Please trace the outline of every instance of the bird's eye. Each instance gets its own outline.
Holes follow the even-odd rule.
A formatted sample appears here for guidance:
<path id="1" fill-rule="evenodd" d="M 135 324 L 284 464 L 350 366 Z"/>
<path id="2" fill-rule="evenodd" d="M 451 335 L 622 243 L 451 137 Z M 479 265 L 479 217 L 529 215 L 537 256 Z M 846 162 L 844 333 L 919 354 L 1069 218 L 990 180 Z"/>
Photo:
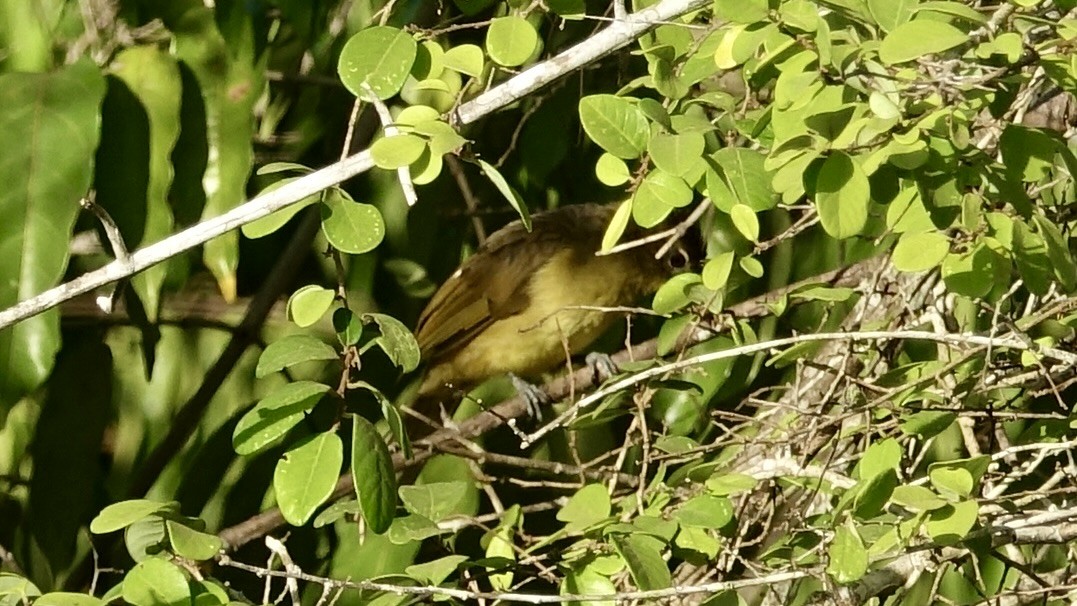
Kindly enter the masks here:
<path id="1" fill-rule="evenodd" d="M 667 263 L 672 270 L 677 271 L 681 271 L 690 267 L 690 260 L 686 251 L 682 248 L 678 248 L 667 257 Z"/>

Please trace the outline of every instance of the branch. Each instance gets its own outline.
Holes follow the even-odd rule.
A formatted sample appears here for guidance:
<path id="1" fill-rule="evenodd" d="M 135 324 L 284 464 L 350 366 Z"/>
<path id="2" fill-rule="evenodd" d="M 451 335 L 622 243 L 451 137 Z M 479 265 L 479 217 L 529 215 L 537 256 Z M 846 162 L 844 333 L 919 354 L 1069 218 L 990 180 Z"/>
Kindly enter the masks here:
<path id="1" fill-rule="evenodd" d="M 535 604 L 554 604 L 599 601 L 652 600 L 702 594 L 712 594 L 749 587 L 781 583 L 812 576 L 817 576 L 819 572 L 809 570 L 785 571 L 759 577 L 732 581 L 722 581 L 690 586 L 676 586 L 659 590 L 619 592 L 614 594 L 562 594 L 558 595 L 511 592 L 484 592 L 436 586 L 411 586 L 372 581 L 360 581 L 340 580 L 308 574 L 303 572 L 288 572 L 268 569 L 235 561 L 227 556 L 219 556 L 219 564 L 254 573 L 258 575 L 301 580 L 320 584 L 324 587 L 344 588 L 423 597 L 442 596 L 468 601 L 489 600 Z"/>
<path id="2" fill-rule="evenodd" d="M 252 222 L 371 169 L 373 165 L 369 150 L 364 151 L 290 182 L 279 188 L 261 195 L 219 216 L 209 219 L 157 242 L 134 251 L 128 258 L 115 260 L 107 265 L 17 304 L 0 312 L 0 330 L 41 313 L 78 295 L 135 274 L 237 228 Z M 508 105 L 571 72 L 629 44 L 658 25 L 708 5 L 709 0 L 664 0 L 654 6 L 638 11 L 558 55 L 535 65 L 459 107 L 453 115 L 453 122 L 458 125 L 470 124 Z"/>
<path id="3" fill-rule="evenodd" d="M 711 362 L 812 342 L 855 342 L 897 340 L 915 340 L 928 341 L 953 346 L 971 346 L 1008 348 L 1023 351 L 1031 351 L 1072 366 L 1077 365 L 1077 355 L 1057 348 L 1042 347 L 1014 336 L 993 337 L 966 333 L 943 333 L 914 330 L 895 330 L 891 331 L 866 331 L 805 334 L 744 345 L 680 360 L 641 371 L 611 384 L 577 401 L 551 422 L 525 437 L 520 448 L 526 448 L 553 430 L 564 425 L 582 410 L 600 401 L 612 393 L 622 390 L 658 376 Z"/>

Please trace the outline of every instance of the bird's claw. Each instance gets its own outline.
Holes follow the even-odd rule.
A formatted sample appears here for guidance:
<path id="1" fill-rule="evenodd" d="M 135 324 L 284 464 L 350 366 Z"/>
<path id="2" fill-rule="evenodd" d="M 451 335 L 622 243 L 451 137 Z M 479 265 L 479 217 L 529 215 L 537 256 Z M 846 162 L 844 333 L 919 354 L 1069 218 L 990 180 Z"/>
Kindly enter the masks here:
<path id="1" fill-rule="evenodd" d="M 524 399 L 529 416 L 536 421 L 542 421 L 542 407 L 546 405 L 550 404 L 550 399 L 545 392 L 538 387 L 515 375 L 510 373 L 509 376 L 515 389 L 520 397 Z"/>
<path id="2" fill-rule="evenodd" d="M 597 383 L 602 383 L 608 380 L 613 376 L 619 373 L 620 371 L 616 364 L 608 354 L 597 352 L 591 352 L 585 356 L 585 362 L 594 374 Z"/>

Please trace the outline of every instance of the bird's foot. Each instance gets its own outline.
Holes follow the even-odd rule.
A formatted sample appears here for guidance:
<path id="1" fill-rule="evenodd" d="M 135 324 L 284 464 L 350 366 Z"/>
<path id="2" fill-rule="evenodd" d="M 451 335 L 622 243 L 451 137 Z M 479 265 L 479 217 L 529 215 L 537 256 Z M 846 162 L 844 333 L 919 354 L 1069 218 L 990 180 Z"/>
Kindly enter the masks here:
<path id="1" fill-rule="evenodd" d="M 525 380 L 514 374 L 510 373 L 509 377 L 519 396 L 524 399 L 527 406 L 529 416 L 536 421 L 542 421 L 542 407 L 551 403 L 550 399 L 545 392 L 535 385 Z"/>
<path id="2" fill-rule="evenodd" d="M 594 374 L 596 384 L 604 383 L 612 377 L 620 372 L 620 370 L 610 356 L 604 353 L 596 352 L 592 352 L 586 355 L 585 360 L 586 365 L 591 369 Z"/>

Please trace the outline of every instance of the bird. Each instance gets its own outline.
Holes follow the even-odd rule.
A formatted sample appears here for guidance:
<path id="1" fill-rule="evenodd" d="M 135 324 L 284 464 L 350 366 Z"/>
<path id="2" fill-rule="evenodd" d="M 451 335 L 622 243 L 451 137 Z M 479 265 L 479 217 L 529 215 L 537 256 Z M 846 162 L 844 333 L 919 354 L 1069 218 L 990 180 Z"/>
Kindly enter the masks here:
<path id="1" fill-rule="evenodd" d="M 451 396 L 497 375 L 516 377 L 535 377 L 565 362 L 566 353 L 580 354 L 622 315 L 603 309 L 629 305 L 656 290 L 674 272 L 688 264 L 688 255 L 683 245 L 661 258 L 655 258 L 660 242 L 609 254 L 596 255 L 618 206 L 594 203 L 567 205 L 533 215 L 530 231 L 519 219 L 498 230 L 439 287 L 421 313 L 415 331 L 421 357 L 427 368 L 412 409 L 429 418 L 436 415 L 439 404 L 452 407 Z"/>

